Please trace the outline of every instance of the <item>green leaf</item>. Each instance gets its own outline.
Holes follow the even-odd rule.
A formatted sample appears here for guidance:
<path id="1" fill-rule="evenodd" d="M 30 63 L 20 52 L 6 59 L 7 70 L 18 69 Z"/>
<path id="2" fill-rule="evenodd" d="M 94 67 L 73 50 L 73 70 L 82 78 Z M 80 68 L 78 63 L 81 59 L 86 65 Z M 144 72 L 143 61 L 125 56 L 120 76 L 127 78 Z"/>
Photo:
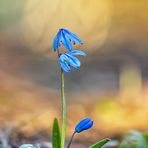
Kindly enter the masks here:
<path id="1" fill-rule="evenodd" d="M 54 119 L 54 120 L 52 132 L 52 147 L 55 148 L 61 148 L 61 141 L 60 130 L 57 118 Z"/>
<path id="2" fill-rule="evenodd" d="M 104 139 L 100 141 L 97 142 L 89 147 L 90 148 L 100 148 L 108 142 L 111 140 L 107 138 L 105 139 Z"/>

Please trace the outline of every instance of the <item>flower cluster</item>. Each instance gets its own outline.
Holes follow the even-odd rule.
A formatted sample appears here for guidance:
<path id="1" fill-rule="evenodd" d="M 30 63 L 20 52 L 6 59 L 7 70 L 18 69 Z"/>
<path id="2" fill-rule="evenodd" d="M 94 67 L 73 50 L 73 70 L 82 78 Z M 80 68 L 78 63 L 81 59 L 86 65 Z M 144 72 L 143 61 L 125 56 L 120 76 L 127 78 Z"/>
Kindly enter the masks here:
<path id="1" fill-rule="evenodd" d="M 70 72 L 72 66 L 73 67 L 76 69 L 78 69 L 80 67 L 81 63 L 75 56 L 85 56 L 86 54 L 82 51 L 78 50 L 74 50 L 72 46 L 76 44 L 76 43 L 83 44 L 83 43 L 79 37 L 73 33 L 68 30 L 69 29 L 61 28 L 56 35 L 53 42 L 53 48 L 55 52 L 59 50 L 57 49 L 61 46 L 63 46 L 69 51 L 64 53 L 59 53 L 59 62 L 61 67 L 64 72 Z"/>

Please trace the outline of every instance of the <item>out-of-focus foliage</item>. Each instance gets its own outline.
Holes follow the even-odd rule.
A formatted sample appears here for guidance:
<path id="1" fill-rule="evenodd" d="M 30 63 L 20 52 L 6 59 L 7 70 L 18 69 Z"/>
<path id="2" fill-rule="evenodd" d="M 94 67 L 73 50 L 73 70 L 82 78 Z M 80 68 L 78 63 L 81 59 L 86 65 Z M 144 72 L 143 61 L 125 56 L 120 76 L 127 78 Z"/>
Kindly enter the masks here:
<path id="1" fill-rule="evenodd" d="M 112 140 L 110 141 L 103 146 L 102 148 L 114 148 L 118 147 L 119 143 L 120 142 L 116 140 Z"/>
<path id="2" fill-rule="evenodd" d="M 144 132 L 144 133 L 134 130 L 133 130 L 129 132 L 125 135 L 124 136 L 121 140 L 120 138 L 118 139 L 109 141 L 108 143 L 103 146 L 103 148 L 147 148 L 148 146 L 148 132 Z"/>
<path id="3" fill-rule="evenodd" d="M 34 146 L 35 145 L 29 144 L 24 144 L 19 147 L 20 148 L 38 148 Z"/>
<path id="4" fill-rule="evenodd" d="M 119 147 L 122 148 L 129 148 L 127 147 L 134 148 L 147 148 L 148 146 L 148 142 L 147 137 L 148 133 L 145 133 L 143 134 L 137 131 L 132 131 L 128 133 L 124 138 L 122 142 Z"/>

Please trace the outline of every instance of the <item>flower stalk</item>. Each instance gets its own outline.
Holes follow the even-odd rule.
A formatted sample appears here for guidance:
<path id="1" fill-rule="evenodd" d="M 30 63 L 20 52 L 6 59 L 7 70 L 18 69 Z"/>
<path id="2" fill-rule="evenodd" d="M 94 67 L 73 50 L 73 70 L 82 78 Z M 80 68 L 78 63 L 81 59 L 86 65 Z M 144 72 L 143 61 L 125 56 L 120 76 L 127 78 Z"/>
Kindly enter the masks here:
<path id="1" fill-rule="evenodd" d="M 62 103 L 62 122 L 61 137 L 61 148 L 64 148 L 65 146 L 65 142 L 66 128 L 66 102 L 64 90 L 64 73 L 62 69 L 61 70 L 61 97 L 62 101 L 61 99 Z"/>
<path id="2" fill-rule="evenodd" d="M 70 148 L 70 146 L 72 142 L 73 138 L 76 133 L 76 132 L 75 130 L 71 136 L 68 141 L 67 148 Z"/>
<path id="3" fill-rule="evenodd" d="M 70 146 L 72 142 L 73 138 L 76 133 L 76 132 L 75 130 L 71 136 L 68 141 L 67 148 L 70 148 Z"/>
<path id="4" fill-rule="evenodd" d="M 65 142 L 66 128 L 66 104 L 65 91 L 65 87 L 64 76 L 64 72 L 62 68 L 61 69 L 61 74 L 60 72 L 61 82 L 61 98 L 62 112 L 62 121 L 61 136 L 61 148 L 65 148 Z M 58 58 L 60 57 L 60 53 L 58 48 L 57 50 Z"/>

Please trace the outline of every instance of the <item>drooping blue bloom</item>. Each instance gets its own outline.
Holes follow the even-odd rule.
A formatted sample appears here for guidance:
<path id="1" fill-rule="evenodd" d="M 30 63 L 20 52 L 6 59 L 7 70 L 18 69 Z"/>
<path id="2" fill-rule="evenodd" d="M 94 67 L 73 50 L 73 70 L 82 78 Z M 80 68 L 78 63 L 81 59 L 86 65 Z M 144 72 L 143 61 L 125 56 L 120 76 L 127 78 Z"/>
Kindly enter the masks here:
<path id="1" fill-rule="evenodd" d="M 75 132 L 79 133 L 92 127 L 93 125 L 93 121 L 89 118 L 85 118 L 83 119 L 77 124 L 75 128 Z"/>
<path id="2" fill-rule="evenodd" d="M 65 53 L 62 53 L 59 58 L 59 61 L 60 65 L 64 72 L 70 72 L 71 68 L 71 66 L 77 69 L 80 67 L 81 63 L 75 56 L 75 55 L 78 56 L 76 55 L 81 56 L 85 56 L 86 55 L 83 51 L 77 50 L 73 50 Z"/>
<path id="3" fill-rule="evenodd" d="M 70 51 L 72 50 L 72 45 L 76 44 L 77 43 L 83 44 L 83 43 L 80 38 L 73 33 L 68 30 L 69 29 L 61 28 L 56 35 L 53 42 L 53 47 L 54 51 L 57 51 L 58 47 L 62 46 L 62 45 L 67 49 Z"/>

